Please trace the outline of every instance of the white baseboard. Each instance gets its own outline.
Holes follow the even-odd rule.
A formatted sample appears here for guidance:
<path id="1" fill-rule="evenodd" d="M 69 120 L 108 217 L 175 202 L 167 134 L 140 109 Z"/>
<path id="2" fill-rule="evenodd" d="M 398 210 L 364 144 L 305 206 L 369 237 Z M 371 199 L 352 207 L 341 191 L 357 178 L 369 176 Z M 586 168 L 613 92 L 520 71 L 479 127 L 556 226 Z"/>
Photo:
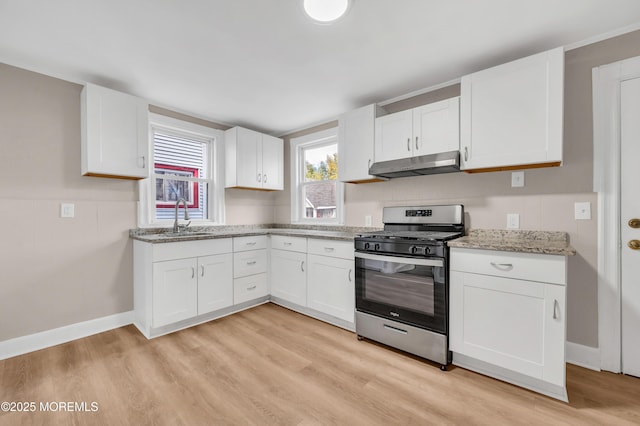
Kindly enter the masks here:
<path id="1" fill-rule="evenodd" d="M 0 342 L 0 360 L 2 360 L 71 341 L 117 328 L 127 325 L 132 324 L 134 318 L 133 311 L 130 311 L 70 325 L 29 335 L 7 340 Z"/>
<path id="2" fill-rule="evenodd" d="M 566 362 L 589 369 L 597 371 L 601 371 L 600 365 L 601 367 L 600 349 L 582 345 L 566 341 Z"/>

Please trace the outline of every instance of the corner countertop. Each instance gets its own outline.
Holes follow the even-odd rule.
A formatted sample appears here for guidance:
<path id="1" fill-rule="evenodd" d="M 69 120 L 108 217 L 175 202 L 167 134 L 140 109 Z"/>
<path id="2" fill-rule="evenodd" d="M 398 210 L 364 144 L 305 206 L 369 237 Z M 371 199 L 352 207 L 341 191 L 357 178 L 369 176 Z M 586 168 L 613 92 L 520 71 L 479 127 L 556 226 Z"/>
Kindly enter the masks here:
<path id="1" fill-rule="evenodd" d="M 569 235 L 565 232 L 540 231 L 518 230 L 474 229 L 469 231 L 468 235 L 448 242 L 448 247 L 490 250 L 526 253 L 533 253 L 555 255 L 572 256 L 576 254 L 576 250 L 569 244 Z"/>
<path id="2" fill-rule="evenodd" d="M 378 228 L 362 227 L 303 225 L 267 224 L 269 225 L 249 225 L 198 227 L 193 227 L 179 234 L 173 234 L 168 228 L 143 228 L 133 229 L 129 231 L 130 238 L 152 244 L 210 239 L 265 235 L 276 235 L 348 241 L 353 241 L 355 234 L 379 230 Z"/>

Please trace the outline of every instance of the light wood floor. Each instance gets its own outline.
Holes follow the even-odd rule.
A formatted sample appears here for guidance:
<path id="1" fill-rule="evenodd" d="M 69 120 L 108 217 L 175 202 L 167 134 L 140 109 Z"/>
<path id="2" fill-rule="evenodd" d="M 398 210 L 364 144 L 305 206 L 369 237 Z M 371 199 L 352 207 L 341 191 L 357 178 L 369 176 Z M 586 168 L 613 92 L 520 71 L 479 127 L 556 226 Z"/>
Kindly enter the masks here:
<path id="1" fill-rule="evenodd" d="M 435 365 L 367 341 L 359 342 L 354 334 L 274 305 L 266 304 L 247 311 L 153 340 L 146 340 L 133 325 L 0 362 L 0 401 L 31 402 L 74 402 L 99 403 L 97 412 L 40 412 L 24 413 L 0 412 L 0 425 L 62 424 L 173 424 L 197 425 L 218 424 L 285 424 L 289 425 L 332 424 L 346 425 L 513 424 L 554 425 L 559 424 L 596 425 L 640 424 L 640 379 L 568 366 L 568 388 L 570 403 L 566 404 L 456 367 L 444 373 Z"/>

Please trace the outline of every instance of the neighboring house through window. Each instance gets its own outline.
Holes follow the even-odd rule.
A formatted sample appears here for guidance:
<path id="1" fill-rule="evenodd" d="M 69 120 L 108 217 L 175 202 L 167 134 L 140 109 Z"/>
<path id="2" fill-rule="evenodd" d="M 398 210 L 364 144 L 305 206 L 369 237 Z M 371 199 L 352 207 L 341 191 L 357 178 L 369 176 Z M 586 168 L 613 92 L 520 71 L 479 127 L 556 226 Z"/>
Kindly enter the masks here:
<path id="1" fill-rule="evenodd" d="M 338 144 L 337 129 L 331 129 L 291 139 L 292 176 L 292 222 L 323 223 L 343 224 L 343 184 L 338 181 L 337 170 L 338 160 L 337 151 Z"/>
<path id="2" fill-rule="evenodd" d="M 218 130 L 171 118 L 150 113 L 151 156 L 154 166 L 152 177 L 141 182 L 141 199 L 140 224 L 145 225 L 166 225 L 173 224 L 176 202 L 181 198 L 186 200 L 190 218 L 194 224 L 224 224 L 224 186 L 220 151 L 224 133 Z M 179 208 L 179 218 L 184 217 L 183 204 Z"/>

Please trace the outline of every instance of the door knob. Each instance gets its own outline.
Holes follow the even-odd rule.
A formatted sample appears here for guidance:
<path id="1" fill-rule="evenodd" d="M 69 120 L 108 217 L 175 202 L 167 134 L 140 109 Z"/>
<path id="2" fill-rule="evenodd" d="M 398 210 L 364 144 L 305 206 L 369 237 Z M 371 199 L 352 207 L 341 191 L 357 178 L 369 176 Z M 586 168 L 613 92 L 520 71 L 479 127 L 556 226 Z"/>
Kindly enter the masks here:
<path id="1" fill-rule="evenodd" d="M 629 227 L 634 228 L 640 228 L 640 219 L 636 218 L 632 218 L 634 219 L 630 219 L 628 222 Z"/>
<path id="2" fill-rule="evenodd" d="M 640 240 L 630 240 L 628 243 L 628 247 L 632 249 L 633 250 L 640 250 Z"/>

